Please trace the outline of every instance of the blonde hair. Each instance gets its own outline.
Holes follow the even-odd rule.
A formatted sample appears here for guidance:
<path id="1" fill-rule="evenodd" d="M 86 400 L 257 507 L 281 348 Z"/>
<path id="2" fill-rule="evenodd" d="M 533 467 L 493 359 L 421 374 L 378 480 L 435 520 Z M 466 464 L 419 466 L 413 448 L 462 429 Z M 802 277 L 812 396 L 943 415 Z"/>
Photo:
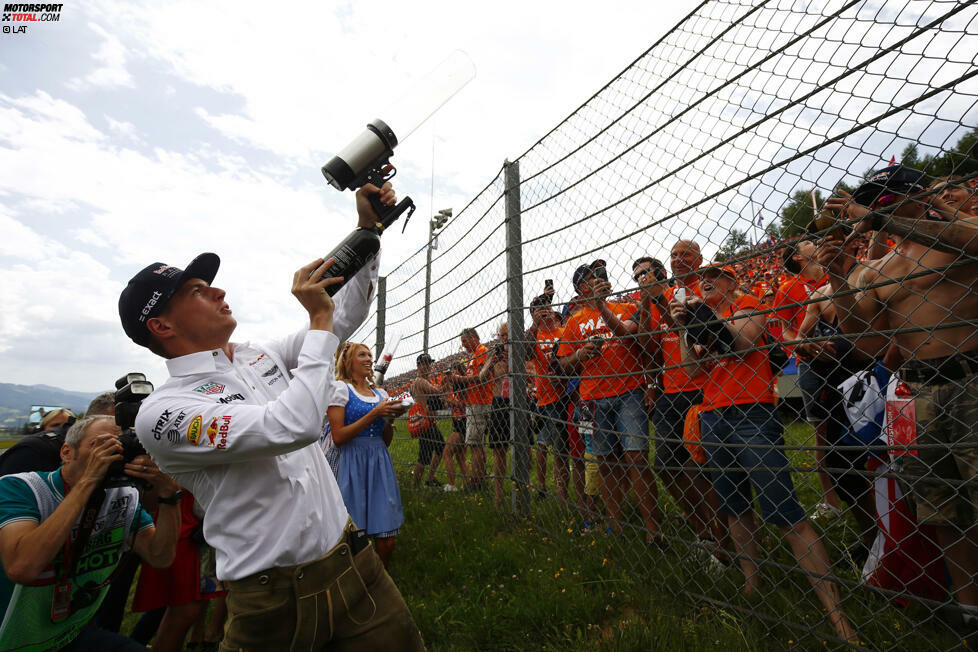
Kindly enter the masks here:
<path id="1" fill-rule="evenodd" d="M 40 421 L 39 425 L 41 429 L 46 429 L 51 422 L 55 419 L 64 416 L 65 421 L 75 416 L 73 412 L 65 408 L 58 408 L 45 414 Z"/>
<path id="2" fill-rule="evenodd" d="M 335 368 L 336 379 L 353 384 L 354 382 L 352 368 L 353 363 L 358 352 L 362 349 L 364 349 L 370 352 L 370 347 L 363 343 L 347 342 L 337 350 Z M 366 378 L 371 387 L 375 386 L 373 370 L 371 369 Z"/>

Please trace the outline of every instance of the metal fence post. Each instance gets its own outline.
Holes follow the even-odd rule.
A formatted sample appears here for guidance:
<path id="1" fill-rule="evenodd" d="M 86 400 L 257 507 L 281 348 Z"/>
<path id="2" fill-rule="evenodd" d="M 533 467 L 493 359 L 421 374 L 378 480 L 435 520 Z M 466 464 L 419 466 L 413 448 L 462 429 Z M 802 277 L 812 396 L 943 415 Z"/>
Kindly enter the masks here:
<path id="1" fill-rule="evenodd" d="M 380 360 L 385 344 L 386 299 L 386 276 L 379 276 L 377 287 L 377 315 L 376 338 L 376 350 L 375 359 Z"/>
<path id="2" fill-rule="evenodd" d="M 523 281 L 519 161 L 504 163 L 507 284 L 507 304 L 508 308 L 510 391 L 512 409 L 510 415 L 513 457 L 513 484 L 512 501 L 514 512 L 521 514 L 527 514 L 530 482 L 529 404 L 526 390 L 527 379 L 524 362 L 527 358 L 527 344 L 524 340 Z"/>

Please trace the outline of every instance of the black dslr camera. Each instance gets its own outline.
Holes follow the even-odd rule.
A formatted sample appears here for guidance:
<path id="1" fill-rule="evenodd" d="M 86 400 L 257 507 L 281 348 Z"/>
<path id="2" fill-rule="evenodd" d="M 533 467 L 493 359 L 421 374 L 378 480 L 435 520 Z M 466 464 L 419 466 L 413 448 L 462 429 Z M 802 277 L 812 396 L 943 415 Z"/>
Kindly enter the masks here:
<path id="1" fill-rule="evenodd" d="M 734 349 L 734 335 L 720 318 L 705 304 L 701 302 L 692 307 L 687 307 L 688 315 L 686 329 L 686 335 L 688 343 L 701 345 L 714 354 L 728 354 Z"/>
<path id="2" fill-rule="evenodd" d="M 122 454 L 124 459 L 114 463 L 110 466 L 102 486 L 109 487 L 127 486 L 136 484 L 137 480 L 125 473 L 124 466 L 138 456 L 148 454 L 139 442 L 134 431 L 134 423 L 141 403 L 154 389 L 153 384 L 146 380 L 145 374 L 133 372 L 125 375 L 116 381 L 115 406 L 115 423 L 123 430 L 119 438 L 123 448 Z"/>

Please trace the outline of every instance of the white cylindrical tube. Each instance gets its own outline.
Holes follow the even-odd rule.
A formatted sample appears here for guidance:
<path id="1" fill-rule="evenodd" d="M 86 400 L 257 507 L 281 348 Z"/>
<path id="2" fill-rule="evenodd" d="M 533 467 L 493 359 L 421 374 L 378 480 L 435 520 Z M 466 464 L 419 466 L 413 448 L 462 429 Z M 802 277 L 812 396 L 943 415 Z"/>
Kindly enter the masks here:
<path id="1" fill-rule="evenodd" d="M 376 372 L 382 375 L 386 373 L 392 360 L 401 339 L 400 333 L 397 333 L 385 347 L 378 361 L 375 366 L 375 372 Z"/>
<path id="2" fill-rule="evenodd" d="M 390 127 L 399 142 L 402 142 L 442 106 L 474 78 L 476 74 L 475 66 L 470 57 L 462 50 L 455 50 L 433 70 L 420 80 L 413 84 L 410 90 L 390 105 L 379 115 Z"/>

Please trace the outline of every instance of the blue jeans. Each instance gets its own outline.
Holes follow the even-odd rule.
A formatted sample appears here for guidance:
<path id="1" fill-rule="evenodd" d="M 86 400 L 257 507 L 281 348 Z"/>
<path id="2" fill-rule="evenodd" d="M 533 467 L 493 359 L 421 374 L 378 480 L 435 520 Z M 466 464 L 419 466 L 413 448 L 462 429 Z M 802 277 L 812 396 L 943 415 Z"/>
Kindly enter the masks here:
<path id="1" fill-rule="evenodd" d="M 537 411 L 540 416 L 540 426 L 537 437 L 537 444 L 552 446 L 555 454 L 560 455 L 566 455 L 569 450 L 567 420 L 567 405 L 562 399 L 550 404 L 538 407 Z"/>
<path id="2" fill-rule="evenodd" d="M 750 511 L 753 506 L 752 487 L 757 496 L 764 521 L 776 525 L 793 525 L 805 519 L 805 513 L 796 496 L 788 468 L 788 461 L 784 451 L 783 426 L 774 406 L 769 404 L 751 404 L 725 407 L 700 413 L 702 440 L 708 459 L 713 485 L 719 501 L 719 511 L 729 515 L 739 516 Z"/>
<path id="3" fill-rule="evenodd" d="M 659 471 L 665 470 L 675 473 L 691 462 L 691 456 L 683 442 L 685 418 L 691 407 L 702 402 L 703 393 L 700 389 L 675 393 L 663 393 L 656 401 L 652 417 L 652 422 L 654 427 L 655 453 L 653 468 Z"/>
<path id="4" fill-rule="evenodd" d="M 591 442 L 592 453 L 599 457 L 630 451 L 638 451 L 647 452 L 649 448 L 649 425 L 648 414 L 643 402 L 643 390 L 637 389 L 620 395 L 595 400 L 595 428 Z"/>

